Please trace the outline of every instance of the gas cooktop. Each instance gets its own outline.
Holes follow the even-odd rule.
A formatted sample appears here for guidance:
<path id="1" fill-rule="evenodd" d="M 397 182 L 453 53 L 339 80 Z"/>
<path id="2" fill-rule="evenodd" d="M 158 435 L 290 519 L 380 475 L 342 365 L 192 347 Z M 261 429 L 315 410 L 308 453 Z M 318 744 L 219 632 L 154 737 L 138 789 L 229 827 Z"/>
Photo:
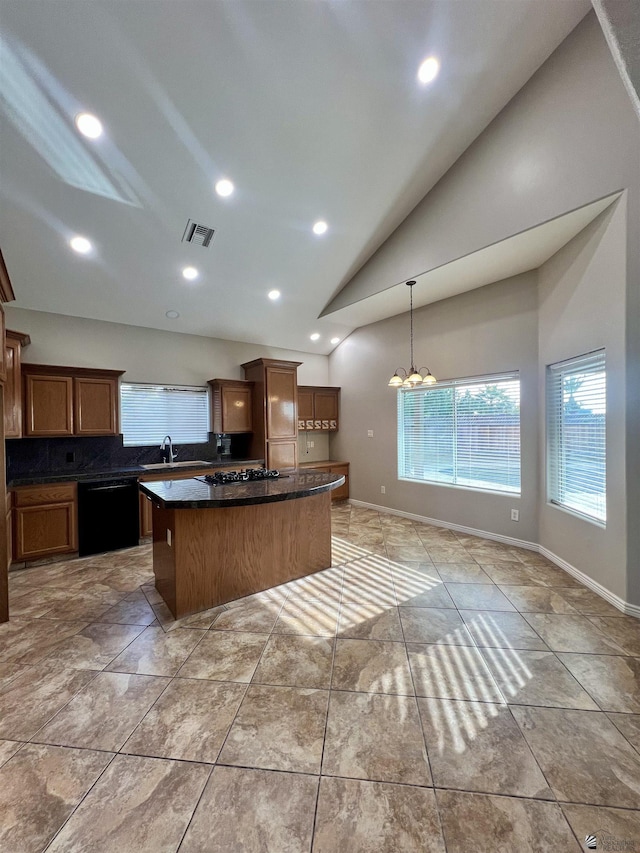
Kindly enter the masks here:
<path id="1" fill-rule="evenodd" d="M 259 469 L 247 469 L 237 472 L 220 472 L 210 475 L 204 475 L 203 480 L 211 485 L 224 485 L 238 483 L 276 479 L 280 477 L 279 470 Z"/>

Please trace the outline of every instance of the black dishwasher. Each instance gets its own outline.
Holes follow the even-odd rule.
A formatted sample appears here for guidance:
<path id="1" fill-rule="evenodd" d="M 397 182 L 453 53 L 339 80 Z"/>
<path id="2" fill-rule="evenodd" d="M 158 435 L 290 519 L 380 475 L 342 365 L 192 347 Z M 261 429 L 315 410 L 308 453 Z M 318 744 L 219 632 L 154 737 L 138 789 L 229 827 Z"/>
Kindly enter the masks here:
<path id="1" fill-rule="evenodd" d="M 78 521 L 79 555 L 84 556 L 139 545 L 139 504 L 137 479 L 127 479 L 87 481 L 78 483 Z"/>

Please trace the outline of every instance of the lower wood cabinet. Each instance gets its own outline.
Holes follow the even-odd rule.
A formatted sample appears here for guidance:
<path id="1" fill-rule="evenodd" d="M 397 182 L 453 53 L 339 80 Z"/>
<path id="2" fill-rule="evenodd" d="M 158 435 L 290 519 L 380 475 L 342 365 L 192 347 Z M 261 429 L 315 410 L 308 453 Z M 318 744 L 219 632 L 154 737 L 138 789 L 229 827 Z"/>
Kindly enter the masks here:
<path id="1" fill-rule="evenodd" d="M 315 462 L 303 463 L 299 468 L 307 470 L 312 469 L 345 477 L 345 483 L 341 486 L 331 491 L 331 495 L 332 501 L 345 500 L 349 498 L 349 463 L 328 461 Z"/>
<path id="2" fill-rule="evenodd" d="M 18 487 L 13 490 L 13 559 L 18 560 L 32 560 L 54 555 L 78 551 L 77 522 L 77 488 L 75 483 L 60 483 L 60 484 Z"/>

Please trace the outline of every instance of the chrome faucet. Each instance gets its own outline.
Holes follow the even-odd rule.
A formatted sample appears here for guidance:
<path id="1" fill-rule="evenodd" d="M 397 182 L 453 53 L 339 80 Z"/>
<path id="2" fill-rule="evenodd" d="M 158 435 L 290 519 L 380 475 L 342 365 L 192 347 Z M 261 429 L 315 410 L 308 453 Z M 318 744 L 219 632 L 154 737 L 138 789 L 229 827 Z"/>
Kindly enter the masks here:
<path id="1" fill-rule="evenodd" d="M 163 452 L 163 456 L 168 464 L 171 464 L 177 457 L 178 453 L 176 450 L 174 453 L 172 442 L 170 435 L 166 435 L 163 439 L 160 448 Z M 168 442 L 168 457 L 166 452 L 166 447 Z"/>

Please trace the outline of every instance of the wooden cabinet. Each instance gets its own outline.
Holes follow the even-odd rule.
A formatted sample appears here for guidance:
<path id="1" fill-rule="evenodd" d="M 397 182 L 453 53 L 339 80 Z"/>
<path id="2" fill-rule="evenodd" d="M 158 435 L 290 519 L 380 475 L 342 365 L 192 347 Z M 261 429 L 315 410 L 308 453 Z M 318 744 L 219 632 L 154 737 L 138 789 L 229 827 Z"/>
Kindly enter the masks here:
<path id="1" fill-rule="evenodd" d="M 253 405 L 253 438 L 249 454 L 257 458 L 264 457 L 268 468 L 293 468 L 297 466 L 297 368 L 300 363 L 270 359 L 257 359 L 242 365 L 247 380 L 254 382 Z"/>
<path id="2" fill-rule="evenodd" d="M 213 379 L 208 381 L 212 391 L 212 432 L 218 434 L 249 433 L 253 430 L 252 409 L 253 382 L 242 380 Z"/>
<path id="3" fill-rule="evenodd" d="M 24 400 L 24 435 L 29 436 L 77 436 L 117 435 L 119 430 L 119 393 L 118 380 L 124 371 L 99 370 L 45 365 L 22 364 Z"/>
<path id="4" fill-rule="evenodd" d="M 139 525 L 140 531 L 140 538 L 146 538 L 152 536 L 153 531 L 152 520 L 152 503 L 150 498 L 142 492 L 139 493 L 140 511 Z"/>
<path id="5" fill-rule="evenodd" d="M 58 554 L 74 552 L 78 550 L 77 525 L 77 489 L 75 483 L 61 483 L 57 484 L 17 487 L 13 492 L 13 538 L 14 542 L 13 555 L 15 560 L 34 560 Z"/>
<path id="6" fill-rule="evenodd" d="M 349 463 L 334 461 L 323 461 L 321 462 L 313 462 L 303 463 L 300 468 L 306 470 L 312 469 L 321 471 L 325 473 L 331 473 L 345 477 L 345 483 L 341 486 L 331 491 L 331 495 L 332 501 L 345 500 L 349 498 Z"/>
<path id="7" fill-rule="evenodd" d="M 339 409 L 340 387 L 298 386 L 298 430 L 335 431 L 339 430 Z"/>
<path id="8" fill-rule="evenodd" d="M 6 382 L 4 388 L 4 422 L 5 438 L 11 438 L 22 437 L 22 388 L 21 365 L 21 353 L 23 348 L 31 342 L 29 336 L 23 333 L 10 330 L 7 330 L 5 344 Z"/>
<path id="9" fill-rule="evenodd" d="M 7 564 L 8 566 L 12 563 L 13 555 L 12 514 L 12 500 L 13 496 L 12 492 L 7 492 L 6 509 L 6 523 L 7 549 Z"/>

